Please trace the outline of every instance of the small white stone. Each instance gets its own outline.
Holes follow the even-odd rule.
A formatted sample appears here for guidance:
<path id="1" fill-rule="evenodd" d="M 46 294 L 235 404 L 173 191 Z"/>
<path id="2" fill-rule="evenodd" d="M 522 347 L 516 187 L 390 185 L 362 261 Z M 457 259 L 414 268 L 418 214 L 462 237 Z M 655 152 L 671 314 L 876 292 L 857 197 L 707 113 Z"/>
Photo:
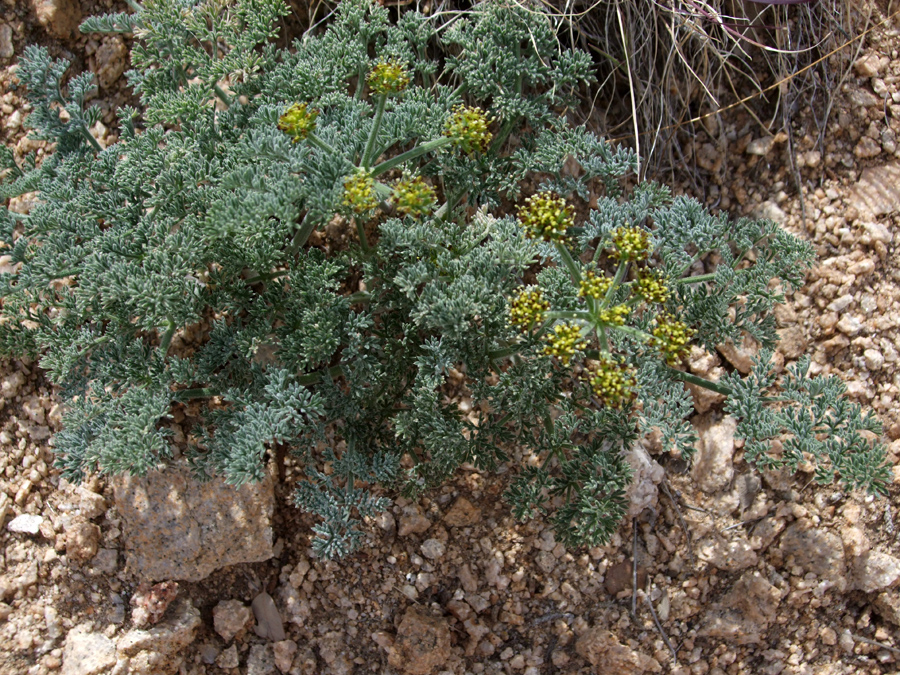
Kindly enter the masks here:
<path id="1" fill-rule="evenodd" d="M 884 357 L 877 349 L 866 349 L 864 352 L 864 357 L 868 370 L 872 371 L 876 371 L 881 369 L 884 363 Z"/>
<path id="2" fill-rule="evenodd" d="M 7 526 L 7 529 L 12 532 L 17 532 L 31 534 L 37 534 L 44 519 L 40 516 L 28 514 L 23 514 L 13 519 Z"/>

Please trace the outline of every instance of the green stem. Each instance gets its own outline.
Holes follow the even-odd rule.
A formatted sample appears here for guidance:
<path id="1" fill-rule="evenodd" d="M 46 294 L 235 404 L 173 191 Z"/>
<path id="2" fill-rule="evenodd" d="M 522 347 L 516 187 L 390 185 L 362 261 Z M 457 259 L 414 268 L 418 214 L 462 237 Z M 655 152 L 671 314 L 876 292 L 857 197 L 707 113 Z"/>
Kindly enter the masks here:
<path id="1" fill-rule="evenodd" d="M 166 356 L 172 340 L 177 328 L 175 322 L 170 320 L 166 332 L 161 339 L 159 349 L 163 357 Z"/>
<path id="2" fill-rule="evenodd" d="M 521 350 L 520 346 L 512 346 L 488 351 L 488 357 L 491 361 L 509 357 L 518 354 Z"/>
<path id="3" fill-rule="evenodd" d="M 214 90 L 219 99 L 225 104 L 226 108 L 230 107 L 233 101 L 229 95 L 222 89 L 217 82 L 214 86 Z"/>
<path id="4" fill-rule="evenodd" d="M 554 242 L 556 249 L 560 256 L 564 265 L 567 269 L 572 279 L 576 284 L 580 283 L 581 279 L 580 271 L 569 251 L 563 242 L 556 241 Z"/>
<path id="5" fill-rule="evenodd" d="M 184 401 L 199 398 L 207 398 L 219 395 L 220 392 L 210 387 L 203 388 L 199 388 L 187 389 L 176 392 L 174 398 L 179 401 Z"/>
<path id="6" fill-rule="evenodd" d="M 291 273 L 289 269 L 283 269 L 267 273 L 263 273 L 251 278 L 244 280 L 244 282 L 247 286 L 263 282 L 272 280 Z"/>
<path id="7" fill-rule="evenodd" d="M 365 256 L 370 256 L 371 250 L 365 231 L 364 223 L 358 218 L 354 218 L 361 247 Z"/>
<path id="8" fill-rule="evenodd" d="M 304 217 L 292 240 L 289 250 L 290 257 L 294 257 L 306 243 L 316 227 L 316 222 L 312 219 L 308 218 L 308 212 Z"/>
<path id="9" fill-rule="evenodd" d="M 143 7 L 135 0 L 125 0 L 125 1 L 135 12 L 139 12 L 143 11 Z"/>
<path id="10" fill-rule="evenodd" d="M 361 163 L 362 168 L 367 170 L 370 168 L 371 162 L 374 158 L 372 156 L 380 129 L 387 99 L 387 94 L 381 94 L 377 99 L 375 115 L 372 126 Z"/>
<path id="11" fill-rule="evenodd" d="M 611 284 L 605 295 L 603 300 L 600 305 L 600 309 L 605 308 L 609 305 L 613 294 L 621 284 L 627 271 L 628 265 L 629 264 L 625 261 L 620 262 L 615 275 Z"/>
<path id="12" fill-rule="evenodd" d="M 344 373 L 340 365 L 336 365 L 331 367 L 302 376 L 297 378 L 297 383 L 303 386 L 308 386 L 320 383 L 326 375 L 332 379 L 339 377 Z"/>
<path id="13" fill-rule="evenodd" d="M 453 141 L 447 137 L 441 137 L 415 147 L 390 159 L 384 161 L 372 168 L 371 175 L 375 177 L 409 161 L 425 154 L 449 145 Z"/>
<path id="14" fill-rule="evenodd" d="M 593 322 L 593 318 L 589 312 L 576 310 L 568 310 L 564 311 L 553 311 L 547 312 L 543 315 L 548 319 L 552 320 L 559 319 L 572 319 L 581 320 L 587 322 Z"/>
<path id="15" fill-rule="evenodd" d="M 335 155 L 339 154 L 336 149 L 312 132 L 309 132 L 306 138 L 310 143 L 324 152 Z"/>
<path id="16" fill-rule="evenodd" d="M 677 370 L 668 365 L 667 368 L 672 375 L 678 379 L 726 396 L 733 396 L 733 391 L 729 387 L 686 372 Z"/>
<path id="17" fill-rule="evenodd" d="M 679 285 L 687 284 L 702 283 L 715 280 L 716 275 L 715 273 L 711 273 L 707 274 L 688 277 L 684 277 L 676 280 L 675 283 Z"/>
<path id="18" fill-rule="evenodd" d="M 81 126 L 81 131 L 85 137 L 97 152 L 102 152 L 103 148 L 90 132 L 86 126 Z"/>
<path id="19" fill-rule="evenodd" d="M 365 291 L 358 291 L 348 296 L 348 300 L 350 304 L 365 303 L 372 301 L 372 296 L 369 292 Z"/>

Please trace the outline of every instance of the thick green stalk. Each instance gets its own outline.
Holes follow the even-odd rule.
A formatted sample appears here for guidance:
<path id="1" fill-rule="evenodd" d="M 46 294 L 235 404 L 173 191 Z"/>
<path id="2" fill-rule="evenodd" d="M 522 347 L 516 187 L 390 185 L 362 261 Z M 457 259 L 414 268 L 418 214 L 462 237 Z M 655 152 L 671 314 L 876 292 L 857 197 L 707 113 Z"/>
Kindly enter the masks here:
<path id="1" fill-rule="evenodd" d="M 603 300 L 600 305 L 601 309 L 608 306 L 612 298 L 613 293 L 616 291 L 621 284 L 627 271 L 628 263 L 624 261 L 620 262 L 613 280 Z"/>
<path id="2" fill-rule="evenodd" d="M 728 387 L 684 371 L 680 371 L 669 366 L 667 366 L 670 373 L 677 378 L 689 383 L 696 385 L 726 396 L 730 396 L 733 394 L 732 390 Z"/>
<path id="3" fill-rule="evenodd" d="M 375 177 L 405 163 L 406 162 L 446 146 L 453 141 L 446 136 L 426 142 L 390 159 L 384 161 L 372 168 L 371 175 Z"/>
<path id="4" fill-rule="evenodd" d="M 159 348 L 160 354 L 164 357 L 166 356 L 172 340 L 176 331 L 177 327 L 174 321 L 169 321 L 166 332 L 161 339 Z"/>
<path id="5" fill-rule="evenodd" d="M 554 244 L 557 251 L 558 252 L 563 263 L 570 275 L 573 281 L 577 284 L 581 282 L 581 276 L 579 268 L 572 257 L 570 252 L 563 242 L 557 241 Z"/>
<path id="6" fill-rule="evenodd" d="M 369 169 L 373 158 L 372 156 L 380 129 L 383 116 L 386 104 L 387 94 L 380 94 L 377 99 L 375 115 L 361 163 L 363 169 Z"/>
<path id="7" fill-rule="evenodd" d="M 702 283 L 715 280 L 716 275 L 715 273 L 711 273 L 707 274 L 688 277 L 683 277 L 675 281 L 676 285 L 681 285 L 698 283 Z"/>
<path id="8" fill-rule="evenodd" d="M 218 83 L 214 84 L 214 90 L 217 96 L 228 109 L 232 104 L 232 100 L 230 96 L 222 89 Z"/>

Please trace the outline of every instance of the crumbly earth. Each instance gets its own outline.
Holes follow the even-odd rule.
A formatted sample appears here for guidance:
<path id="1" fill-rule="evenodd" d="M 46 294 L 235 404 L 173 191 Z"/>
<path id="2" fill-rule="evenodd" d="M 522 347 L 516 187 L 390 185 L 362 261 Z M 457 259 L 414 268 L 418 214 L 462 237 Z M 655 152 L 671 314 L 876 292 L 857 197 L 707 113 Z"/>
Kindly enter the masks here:
<path id="1" fill-rule="evenodd" d="M 175 602 L 169 612 L 181 611 L 194 639 L 179 648 L 184 657 L 179 673 L 515 673 L 666 672 L 683 674 L 900 673 L 900 562 L 893 514 L 900 511 L 900 469 L 884 500 L 814 486 L 811 473 L 755 475 L 744 463 L 716 400 L 697 401 L 710 409 L 694 421 L 706 447 L 708 473 L 685 467 L 677 458 L 655 457 L 666 469 L 668 492 L 603 548 L 566 551 L 542 519 L 517 523 L 501 498 L 516 460 L 497 475 L 462 469 L 455 480 L 413 504 L 401 500 L 372 526 L 363 551 L 339 563 L 316 560 L 310 554 L 311 519 L 289 505 L 293 468 L 276 488 L 275 557 L 266 562 L 227 567 L 196 583 L 180 583 L 179 594 L 199 610 L 199 617 Z M 872 31 L 840 91 L 822 144 L 799 124 L 793 138 L 802 202 L 783 135 L 768 137 L 740 111 L 722 119 L 714 139 L 703 131 L 693 145 L 694 161 L 714 177 L 707 194 L 710 204 L 736 215 L 766 215 L 814 243 L 821 259 L 778 315 L 785 364 L 809 351 L 814 373 L 839 373 L 846 381 L 853 399 L 882 417 L 891 465 L 900 457 L 898 338 L 900 319 L 900 255 L 895 239 L 900 211 L 900 71 L 898 23 L 888 23 Z M 80 488 L 64 484 L 53 468 L 49 437 L 59 426 L 59 404 L 39 368 L 27 360 L 0 363 L 0 674 L 132 672 L 107 647 L 135 625 L 166 611 L 173 587 L 143 585 L 124 569 L 121 523 L 106 482 L 96 477 Z M 19 154 L 44 146 L 24 138 L 22 93 L 12 88 L 12 66 L 27 43 L 38 43 L 100 74 L 105 127 L 94 130 L 101 139 L 113 142 L 114 110 L 131 99 L 121 77 L 126 40 L 77 36 L 64 28 L 42 25 L 31 5 L 54 6 L 85 16 L 126 7 L 111 0 L 0 1 L 0 137 Z M 742 366 L 752 345 L 720 355 L 694 354 L 690 364 L 697 373 Z M 250 604 L 263 588 L 271 595 L 264 635 L 253 631 Z M 9 531 L 14 518 L 28 514 L 44 517 L 34 533 Z M 722 152 L 730 153 L 733 170 L 724 176 L 715 165 Z M 632 593 L 633 572 L 640 589 Z"/>

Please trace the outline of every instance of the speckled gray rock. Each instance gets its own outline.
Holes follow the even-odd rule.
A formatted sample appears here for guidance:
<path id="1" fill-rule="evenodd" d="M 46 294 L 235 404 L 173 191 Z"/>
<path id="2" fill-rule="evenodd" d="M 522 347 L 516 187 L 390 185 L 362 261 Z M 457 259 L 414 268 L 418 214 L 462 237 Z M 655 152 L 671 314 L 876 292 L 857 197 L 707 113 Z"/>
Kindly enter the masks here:
<path id="1" fill-rule="evenodd" d="M 691 473 L 699 488 L 708 493 L 713 493 L 725 488 L 731 483 L 734 472 L 733 464 L 734 444 L 734 437 L 736 430 L 736 420 L 729 416 L 719 420 L 711 413 L 697 417 L 694 422 L 699 438 Z"/>
<path id="2" fill-rule="evenodd" d="M 275 663 L 273 651 L 271 645 L 267 644 L 255 644 L 251 646 L 247 661 L 247 675 L 271 675 L 275 673 Z"/>
<path id="3" fill-rule="evenodd" d="M 229 599 L 218 603 L 213 609 L 214 629 L 222 638 L 225 642 L 229 642 L 237 635 L 244 632 L 252 618 L 252 610 L 239 600 Z"/>
<path id="4" fill-rule="evenodd" d="M 787 528 L 782 536 L 780 549 L 785 565 L 797 565 L 805 572 L 812 572 L 820 577 L 832 580 L 842 587 L 846 584 L 845 575 L 846 566 L 844 557 L 843 542 L 839 536 L 823 528 L 818 528 L 808 519 L 803 518 L 797 521 Z"/>
<path id="5" fill-rule="evenodd" d="M 92 632 L 90 626 L 77 626 L 68 633 L 63 654 L 62 675 L 93 675 L 105 672 L 116 663 L 116 651 L 115 644 L 107 637 L 99 633 Z"/>
<path id="6" fill-rule="evenodd" d="M 712 606 L 705 615 L 698 635 L 730 641 L 740 645 L 761 643 L 770 624 L 775 620 L 781 597 L 780 591 L 756 571 L 748 571 L 743 574 L 719 603 Z"/>
<path id="7" fill-rule="evenodd" d="M 202 484 L 193 479 L 188 468 L 180 465 L 149 473 L 144 477 L 119 476 L 113 482 L 116 507 L 122 517 L 128 570 L 143 581 L 178 580 L 197 581 L 203 579 L 216 569 L 234 564 L 267 560 L 273 556 L 271 519 L 274 506 L 273 484 L 270 476 L 258 483 L 235 487 L 227 484 L 220 478 Z"/>
<path id="8" fill-rule="evenodd" d="M 872 592 L 881 591 L 895 585 L 900 577 L 900 561 L 895 557 L 880 551 L 874 550 L 865 553 L 854 561 L 853 567 L 854 587 L 865 592 Z"/>

